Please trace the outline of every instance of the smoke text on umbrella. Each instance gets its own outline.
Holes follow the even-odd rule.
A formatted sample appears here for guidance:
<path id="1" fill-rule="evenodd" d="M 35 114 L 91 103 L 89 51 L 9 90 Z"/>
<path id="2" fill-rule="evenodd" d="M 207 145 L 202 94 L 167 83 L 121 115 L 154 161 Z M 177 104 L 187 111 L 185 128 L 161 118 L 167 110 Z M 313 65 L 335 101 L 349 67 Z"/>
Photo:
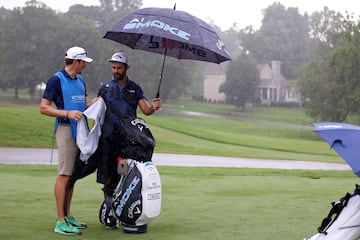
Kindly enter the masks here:
<path id="1" fill-rule="evenodd" d="M 138 19 L 134 19 L 127 24 L 122 28 L 127 30 L 130 29 L 144 28 L 155 27 L 168 32 L 181 38 L 185 40 L 189 40 L 191 35 L 191 34 L 177 28 L 173 27 L 168 24 L 162 22 L 158 20 L 155 20 L 144 22 L 144 18 L 142 18 L 140 22 Z"/>

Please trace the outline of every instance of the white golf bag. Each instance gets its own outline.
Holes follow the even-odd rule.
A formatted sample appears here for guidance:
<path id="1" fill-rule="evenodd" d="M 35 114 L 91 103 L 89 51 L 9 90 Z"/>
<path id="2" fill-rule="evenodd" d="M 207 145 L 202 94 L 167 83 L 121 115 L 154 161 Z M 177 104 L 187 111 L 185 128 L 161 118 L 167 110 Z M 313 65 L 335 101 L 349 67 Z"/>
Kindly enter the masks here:
<path id="1" fill-rule="evenodd" d="M 360 186 L 356 185 L 354 192 L 352 194 L 348 193 L 338 201 L 332 203 L 332 207 L 329 212 L 327 217 L 323 219 L 320 227 L 318 227 L 318 233 L 313 236 L 309 238 L 305 238 L 304 240 L 356 240 L 360 238 Z"/>
<path id="2" fill-rule="evenodd" d="M 147 230 L 147 224 L 156 217 L 160 215 L 161 207 L 161 180 L 158 170 L 152 162 L 140 162 L 130 159 L 123 159 L 119 165 L 120 167 L 121 176 L 112 196 L 108 196 L 104 201 L 100 209 L 99 216 L 100 222 L 109 228 L 115 228 L 120 222 L 123 227 L 124 232 L 129 233 L 145 233 Z"/>
<path id="3" fill-rule="evenodd" d="M 130 233 L 134 232 L 139 233 L 146 231 L 146 227 L 149 222 L 160 214 L 161 206 L 161 182 L 159 173 L 151 161 L 143 163 L 129 159 L 124 161 L 126 161 L 129 167 L 128 173 L 124 176 L 122 176 L 122 180 L 119 183 L 114 193 L 112 205 L 115 217 L 120 220 L 120 221 L 124 227 L 124 231 Z"/>

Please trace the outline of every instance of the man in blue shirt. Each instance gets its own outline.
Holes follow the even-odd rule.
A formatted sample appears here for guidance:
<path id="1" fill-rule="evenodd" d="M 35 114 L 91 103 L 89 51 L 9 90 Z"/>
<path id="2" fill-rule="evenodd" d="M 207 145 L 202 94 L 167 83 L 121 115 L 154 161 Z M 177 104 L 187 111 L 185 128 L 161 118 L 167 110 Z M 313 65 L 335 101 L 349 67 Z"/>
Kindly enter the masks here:
<path id="1" fill-rule="evenodd" d="M 103 151 L 103 165 L 98 176 L 98 182 L 107 185 L 112 177 L 116 174 L 117 164 L 117 158 L 120 152 L 119 145 L 120 141 L 121 119 L 125 117 L 137 117 L 137 106 L 144 115 L 151 115 L 157 110 L 161 108 L 161 102 L 160 98 L 153 98 L 150 105 L 144 95 L 142 88 L 128 77 L 127 72 L 130 66 L 128 64 L 128 58 L 124 52 L 115 52 L 108 61 L 111 63 L 113 78 L 101 86 L 98 95 L 104 99 L 107 109 L 102 134 L 102 138 L 107 140 L 106 147 L 106 151 Z"/>
<path id="2" fill-rule="evenodd" d="M 49 78 L 40 105 L 40 110 L 41 114 L 47 115 L 52 117 L 56 117 L 56 137 L 58 148 L 58 173 L 54 189 L 58 217 L 54 231 L 61 234 L 68 235 L 77 235 L 81 233 L 80 229 L 86 227 L 86 224 L 78 221 L 70 214 L 70 208 L 73 190 L 73 186 L 69 192 L 67 202 L 65 203 L 68 183 L 73 172 L 75 161 L 78 155 L 79 150 L 76 144 L 76 121 L 81 119 L 82 113 L 88 105 L 86 98 L 86 88 L 84 80 L 80 74 L 86 66 L 86 62 L 90 63 L 94 60 L 89 58 L 85 49 L 76 46 L 67 50 L 65 57 L 65 65 L 63 69 Z M 54 103 L 56 108 L 51 105 Z"/>

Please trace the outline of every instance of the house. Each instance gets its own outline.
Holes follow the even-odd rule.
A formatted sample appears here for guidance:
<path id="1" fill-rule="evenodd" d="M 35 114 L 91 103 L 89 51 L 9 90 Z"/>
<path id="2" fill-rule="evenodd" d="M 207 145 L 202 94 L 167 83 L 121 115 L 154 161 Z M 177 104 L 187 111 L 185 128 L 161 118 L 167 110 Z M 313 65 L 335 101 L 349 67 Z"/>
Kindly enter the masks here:
<path id="1" fill-rule="evenodd" d="M 289 80 L 284 77 L 281 73 L 281 61 L 272 60 L 271 65 L 267 64 L 259 64 L 257 65 L 260 75 L 259 92 L 259 96 L 261 103 L 265 103 L 269 104 L 272 102 L 300 102 L 300 96 L 299 92 L 296 87 L 296 80 Z"/>
<path id="2" fill-rule="evenodd" d="M 226 98 L 224 93 L 220 93 L 219 90 L 220 85 L 225 82 L 226 78 L 226 72 L 225 63 L 223 64 L 219 64 L 219 65 L 211 63 L 207 63 L 205 66 L 204 71 L 205 78 L 204 80 L 203 93 L 203 97 L 205 101 L 210 102 L 225 102 Z"/>
<path id="3" fill-rule="evenodd" d="M 300 102 L 300 94 L 296 86 L 296 80 L 289 80 L 284 77 L 281 73 L 281 62 L 274 60 L 269 64 L 258 64 L 257 67 L 259 71 L 260 75 L 260 82 L 258 87 L 259 91 L 259 99 L 261 103 L 269 104 L 272 102 Z M 220 65 L 208 64 L 204 70 L 205 79 L 204 80 L 203 95 L 205 100 L 209 102 L 223 102 L 226 100 L 226 96 L 222 93 L 219 93 L 219 88 L 222 83 L 226 80 L 225 70 L 226 68 L 224 64 Z"/>

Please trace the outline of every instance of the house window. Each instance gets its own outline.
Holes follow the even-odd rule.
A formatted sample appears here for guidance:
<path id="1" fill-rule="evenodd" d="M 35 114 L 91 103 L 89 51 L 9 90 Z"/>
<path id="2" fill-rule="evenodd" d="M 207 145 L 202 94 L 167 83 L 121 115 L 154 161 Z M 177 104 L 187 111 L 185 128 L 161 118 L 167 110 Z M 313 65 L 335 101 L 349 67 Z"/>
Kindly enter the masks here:
<path id="1" fill-rule="evenodd" d="M 267 88 L 260 88 L 261 99 L 263 100 L 267 100 L 268 99 Z"/>
<path id="2" fill-rule="evenodd" d="M 273 90 L 274 94 L 273 92 L 273 96 L 272 100 L 276 101 L 277 99 L 277 90 L 275 87 Z"/>

